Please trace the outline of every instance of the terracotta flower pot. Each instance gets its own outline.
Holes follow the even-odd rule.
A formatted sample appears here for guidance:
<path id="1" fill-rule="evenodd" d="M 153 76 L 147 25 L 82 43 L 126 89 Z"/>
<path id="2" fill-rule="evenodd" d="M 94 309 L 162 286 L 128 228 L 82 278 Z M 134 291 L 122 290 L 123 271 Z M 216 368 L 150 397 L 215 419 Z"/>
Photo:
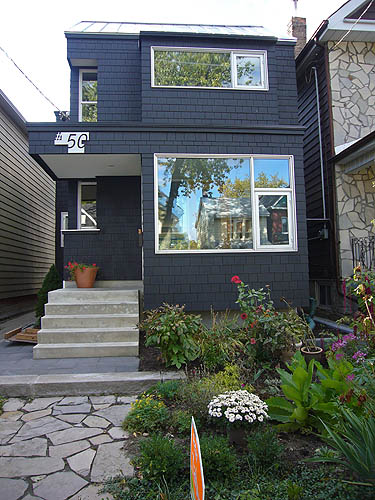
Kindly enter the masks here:
<path id="1" fill-rule="evenodd" d="M 77 286 L 77 288 L 91 288 L 93 287 L 98 269 L 97 267 L 94 267 L 90 268 L 86 268 L 82 270 L 78 268 L 75 272 L 75 279 Z"/>

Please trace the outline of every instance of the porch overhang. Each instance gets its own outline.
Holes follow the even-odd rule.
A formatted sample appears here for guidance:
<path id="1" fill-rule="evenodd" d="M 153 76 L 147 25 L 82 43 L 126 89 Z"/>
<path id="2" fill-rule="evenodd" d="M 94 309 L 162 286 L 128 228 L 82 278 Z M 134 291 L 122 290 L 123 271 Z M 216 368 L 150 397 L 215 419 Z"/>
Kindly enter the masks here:
<path id="1" fill-rule="evenodd" d="M 39 164 L 54 180 L 63 179 L 91 179 L 100 176 L 141 176 L 141 154 L 88 154 L 46 154 L 32 155 Z"/>

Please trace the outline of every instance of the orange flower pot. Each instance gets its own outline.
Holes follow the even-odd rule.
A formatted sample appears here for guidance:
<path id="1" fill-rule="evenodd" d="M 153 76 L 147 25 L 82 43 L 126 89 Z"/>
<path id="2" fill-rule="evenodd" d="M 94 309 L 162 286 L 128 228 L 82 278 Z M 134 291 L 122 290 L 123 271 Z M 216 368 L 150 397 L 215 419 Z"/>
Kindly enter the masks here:
<path id="1" fill-rule="evenodd" d="M 94 267 L 90 268 L 86 268 L 82 270 L 78 268 L 78 269 L 75 270 L 75 279 L 77 286 L 77 288 L 92 288 L 94 284 L 96 277 L 98 269 L 97 267 Z"/>

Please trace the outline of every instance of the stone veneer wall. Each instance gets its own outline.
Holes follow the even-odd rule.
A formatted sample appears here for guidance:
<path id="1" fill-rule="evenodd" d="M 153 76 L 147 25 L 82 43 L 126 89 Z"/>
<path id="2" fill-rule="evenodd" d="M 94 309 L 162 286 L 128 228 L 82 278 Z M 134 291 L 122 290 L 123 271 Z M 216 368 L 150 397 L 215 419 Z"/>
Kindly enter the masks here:
<path id="1" fill-rule="evenodd" d="M 353 174 L 345 174 L 343 168 L 336 164 L 337 206 L 337 218 L 340 248 L 341 277 L 349 276 L 352 272 L 352 255 L 350 241 L 351 237 L 366 237 L 374 234 L 371 221 L 374 217 L 375 213 L 375 191 L 373 187 L 373 183 L 375 178 L 375 167 L 370 167 Z"/>
<path id="2" fill-rule="evenodd" d="M 329 56 L 329 67 L 331 84 L 334 138 L 334 147 L 352 142 L 367 135 L 375 129 L 375 44 L 367 42 L 341 42 L 338 47 L 333 50 L 336 42 L 328 42 Z"/>

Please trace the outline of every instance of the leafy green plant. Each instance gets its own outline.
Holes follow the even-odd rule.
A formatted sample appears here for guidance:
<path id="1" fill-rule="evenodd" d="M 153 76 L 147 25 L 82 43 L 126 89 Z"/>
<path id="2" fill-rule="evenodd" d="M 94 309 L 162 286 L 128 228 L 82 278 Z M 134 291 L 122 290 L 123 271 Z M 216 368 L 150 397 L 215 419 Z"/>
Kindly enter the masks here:
<path id="1" fill-rule="evenodd" d="M 172 414 L 172 418 L 171 422 L 172 428 L 176 430 L 179 434 L 184 435 L 186 435 L 190 433 L 191 427 L 191 413 L 185 410 L 175 410 Z"/>
<path id="2" fill-rule="evenodd" d="M 36 327 L 40 327 L 40 318 L 45 315 L 44 308 L 45 305 L 48 301 L 48 292 L 51 291 L 62 288 L 62 281 L 58 273 L 56 266 L 53 264 L 50 268 L 44 279 L 41 287 L 37 295 L 37 303 L 35 311 L 36 321 Z"/>
<path id="3" fill-rule="evenodd" d="M 75 280 L 77 271 L 83 271 L 86 269 L 91 268 L 95 268 L 99 270 L 99 269 L 96 265 L 96 263 L 91 264 L 79 263 L 75 261 L 70 263 L 70 260 L 65 268 L 66 269 L 67 269 L 70 275 L 71 280 Z"/>
<path id="4" fill-rule="evenodd" d="M 302 486 L 298 485 L 298 484 L 291 481 L 289 481 L 287 486 L 287 490 L 288 500 L 300 500 L 303 490 Z"/>
<path id="5" fill-rule="evenodd" d="M 375 486 L 375 417 L 368 417 L 370 418 L 356 416 L 351 410 L 342 409 L 342 423 L 341 430 L 334 430 L 323 422 L 322 422 L 328 434 L 327 440 L 331 447 L 340 453 L 341 457 L 334 456 L 314 457 L 308 460 L 311 462 L 331 462 L 338 463 L 347 467 L 356 474 L 359 479 L 370 483 Z"/>
<path id="6" fill-rule="evenodd" d="M 132 462 L 140 468 L 144 478 L 155 481 L 162 481 L 163 477 L 168 482 L 174 482 L 187 468 L 187 457 L 183 449 L 175 444 L 174 441 L 159 434 L 154 434 L 149 438 L 142 440 L 140 444 L 140 456 Z"/>
<path id="7" fill-rule="evenodd" d="M 291 365 L 286 365 L 291 374 L 282 369 L 277 369 L 282 382 L 281 388 L 284 394 L 287 399 L 279 397 L 271 397 L 266 402 L 269 408 L 269 414 L 271 418 L 282 423 L 277 428 L 287 430 L 296 430 L 301 428 L 320 427 L 319 417 L 327 419 L 335 413 L 336 407 L 335 403 L 331 401 L 321 384 L 312 383 L 315 360 L 310 360 L 308 368 L 302 354 L 298 351 L 293 358 Z"/>
<path id="8" fill-rule="evenodd" d="M 199 347 L 194 339 L 197 338 L 203 327 L 200 315 L 187 314 L 184 310 L 184 306 L 174 306 L 164 303 L 160 308 L 146 312 L 146 317 L 138 326 L 146 331 L 146 346 L 156 346 L 160 348 L 163 359 L 167 366 L 171 365 L 179 368 L 184 364 L 197 358 L 200 351 Z"/>
<path id="9" fill-rule="evenodd" d="M 132 402 L 131 408 L 122 425 L 123 429 L 132 432 L 154 432 L 166 427 L 169 417 L 168 410 L 163 402 L 155 399 L 152 395 L 143 395 L 133 403 Z"/>
<path id="10" fill-rule="evenodd" d="M 181 380 L 167 380 L 166 382 L 162 381 L 157 383 L 155 387 L 155 391 L 161 396 L 161 398 L 172 401 L 176 399 L 181 388 L 182 382 Z"/>
<path id="11" fill-rule="evenodd" d="M 265 428 L 250 434 L 247 439 L 247 447 L 250 453 L 249 454 L 248 459 L 251 465 L 263 470 L 268 469 L 278 464 L 278 462 L 285 450 L 284 445 L 278 441 L 277 432 L 271 427 L 265 427 Z"/>
<path id="12" fill-rule="evenodd" d="M 206 480 L 220 480 L 223 482 L 230 479 L 236 472 L 237 468 L 237 457 L 235 451 L 229 445 L 226 437 L 220 436 L 213 436 L 203 435 L 200 439 L 200 446 L 204 472 Z"/>

